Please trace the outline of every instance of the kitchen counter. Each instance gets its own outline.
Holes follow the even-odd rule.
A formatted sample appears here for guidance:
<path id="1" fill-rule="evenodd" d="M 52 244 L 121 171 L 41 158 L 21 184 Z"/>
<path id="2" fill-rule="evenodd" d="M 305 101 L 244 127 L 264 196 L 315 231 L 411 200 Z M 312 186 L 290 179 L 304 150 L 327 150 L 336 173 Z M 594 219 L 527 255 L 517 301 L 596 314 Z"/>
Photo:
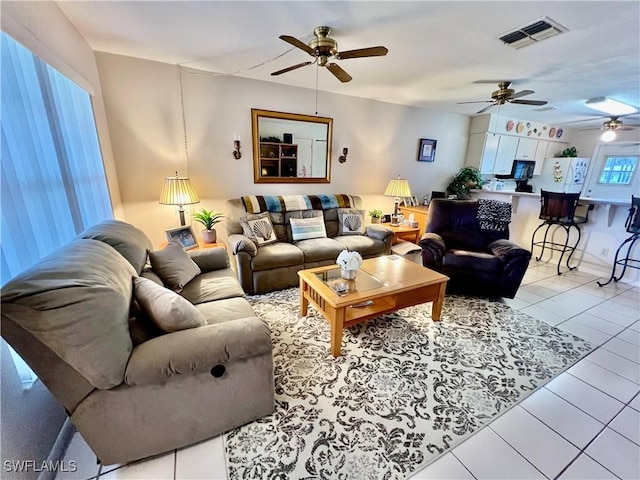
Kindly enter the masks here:
<path id="1" fill-rule="evenodd" d="M 626 207 L 630 206 L 630 200 L 625 200 L 617 198 L 590 198 L 592 197 L 581 196 L 579 200 L 582 203 L 600 205 L 604 207 L 607 220 L 607 226 L 610 226 L 617 210 L 617 207 L 622 206 Z M 493 194 L 501 196 L 508 196 L 511 204 L 513 213 L 517 212 L 519 202 L 520 198 L 525 197 L 540 198 L 540 192 L 536 193 L 509 191 L 496 191 L 486 190 L 472 190 L 472 194 L 476 195 L 489 194 Z"/>

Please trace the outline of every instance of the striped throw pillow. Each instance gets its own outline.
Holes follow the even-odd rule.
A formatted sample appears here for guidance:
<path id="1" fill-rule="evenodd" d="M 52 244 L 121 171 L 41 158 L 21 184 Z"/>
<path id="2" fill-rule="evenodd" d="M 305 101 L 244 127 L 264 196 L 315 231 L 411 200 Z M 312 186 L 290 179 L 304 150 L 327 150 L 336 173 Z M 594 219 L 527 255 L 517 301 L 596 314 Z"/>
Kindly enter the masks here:
<path id="1" fill-rule="evenodd" d="M 321 215 L 320 217 L 308 218 L 302 218 L 298 219 L 294 218 L 290 218 L 291 229 L 293 241 L 317 238 L 323 238 L 327 237 L 324 223 L 324 219 Z"/>

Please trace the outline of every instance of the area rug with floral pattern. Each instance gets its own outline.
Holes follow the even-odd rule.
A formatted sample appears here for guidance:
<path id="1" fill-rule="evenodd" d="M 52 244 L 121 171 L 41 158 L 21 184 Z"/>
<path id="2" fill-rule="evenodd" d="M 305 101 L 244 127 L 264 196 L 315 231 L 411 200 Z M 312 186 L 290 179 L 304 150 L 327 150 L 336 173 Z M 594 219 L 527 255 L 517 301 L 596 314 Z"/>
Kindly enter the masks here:
<path id="1" fill-rule="evenodd" d="M 460 296 L 446 296 L 441 322 L 431 321 L 431 303 L 399 310 L 344 330 L 341 357 L 333 358 L 330 353 L 330 331 L 328 323 L 311 306 L 306 317 L 299 317 L 299 296 L 297 288 L 248 298 L 257 315 L 268 322 L 273 333 L 276 407 L 272 415 L 224 434 L 226 460 L 229 479 L 405 479 L 497 417 L 576 362 L 594 348 L 588 342 L 515 310 L 500 302 Z"/>

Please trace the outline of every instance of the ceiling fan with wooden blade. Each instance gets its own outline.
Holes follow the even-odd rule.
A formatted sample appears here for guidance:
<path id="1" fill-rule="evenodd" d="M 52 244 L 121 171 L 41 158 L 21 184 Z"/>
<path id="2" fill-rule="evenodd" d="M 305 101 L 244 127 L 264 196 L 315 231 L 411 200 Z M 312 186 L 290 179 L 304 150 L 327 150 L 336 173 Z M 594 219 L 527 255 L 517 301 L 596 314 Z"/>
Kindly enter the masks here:
<path id="1" fill-rule="evenodd" d="M 512 83 L 509 81 L 503 81 L 498 83 L 499 89 L 493 92 L 491 96 L 491 100 L 464 102 L 458 102 L 458 104 L 485 103 L 489 103 L 491 104 L 477 112 L 478 114 L 483 113 L 494 106 L 509 103 L 525 105 L 534 105 L 539 106 L 547 104 L 548 101 L 520 99 L 521 97 L 535 93 L 533 90 L 524 90 L 517 92 L 509 87 Z"/>
<path id="2" fill-rule="evenodd" d="M 602 126 L 583 129 L 580 129 L 580 131 L 592 130 L 615 131 L 628 131 L 635 130 L 635 127 L 640 127 L 640 125 L 636 124 L 632 124 L 624 125 L 623 121 L 619 120 L 620 116 L 610 116 L 608 120 L 604 122 Z M 602 118 L 607 118 L 606 116 Z"/>
<path id="3" fill-rule="evenodd" d="M 388 53 L 388 49 L 383 46 L 378 46 L 339 52 L 337 42 L 328 36 L 331 32 L 331 28 L 326 26 L 321 26 L 314 29 L 314 39 L 307 44 L 294 37 L 287 35 L 282 35 L 278 38 L 304 51 L 315 58 L 315 61 L 305 62 L 271 73 L 272 76 L 283 74 L 301 67 L 315 63 L 320 66 L 325 67 L 340 81 L 344 83 L 351 81 L 352 77 L 336 63 L 329 62 L 330 59 L 343 60 L 347 59 L 379 56 L 383 56 Z"/>

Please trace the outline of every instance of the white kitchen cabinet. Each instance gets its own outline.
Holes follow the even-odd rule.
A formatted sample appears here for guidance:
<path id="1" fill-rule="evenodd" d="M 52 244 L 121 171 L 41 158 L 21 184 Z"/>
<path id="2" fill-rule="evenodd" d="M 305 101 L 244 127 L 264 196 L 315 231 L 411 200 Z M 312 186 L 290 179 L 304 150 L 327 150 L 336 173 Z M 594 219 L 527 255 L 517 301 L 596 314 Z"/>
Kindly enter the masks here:
<path id="1" fill-rule="evenodd" d="M 536 150 L 538 143 L 538 139 L 524 138 L 519 138 L 516 153 L 515 159 L 522 160 L 534 160 L 536 154 Z"/>
<path id="2" fill-rule="evenodd" d="M 534 158 L 535 162 L 535 166 L 534 168 L 533 175 L 538 175 L 541 173 L 544 159 L 547 157 L 547 153 L 551 142 L 544 140 L 538 140 Z"/>
<path id="3" fill-rule="evenodd" d="M 488 175 L 493 173 L 499 141 L 501 136 L 496 134 L 470 134 L 466 159 L 466 165 L 477 167 L 480 170 L 481 174 Z"/>
<path id="4" fill-rule="evenodd" d="M 516 153 L 519 139 L 517 137 L 505 135 L 497 135 L 500 137 L 496 153 L 495 161 L 492 173 L 502 175 L 510 174 L 512 169 L 513 162 L 516 157 Z"/>

